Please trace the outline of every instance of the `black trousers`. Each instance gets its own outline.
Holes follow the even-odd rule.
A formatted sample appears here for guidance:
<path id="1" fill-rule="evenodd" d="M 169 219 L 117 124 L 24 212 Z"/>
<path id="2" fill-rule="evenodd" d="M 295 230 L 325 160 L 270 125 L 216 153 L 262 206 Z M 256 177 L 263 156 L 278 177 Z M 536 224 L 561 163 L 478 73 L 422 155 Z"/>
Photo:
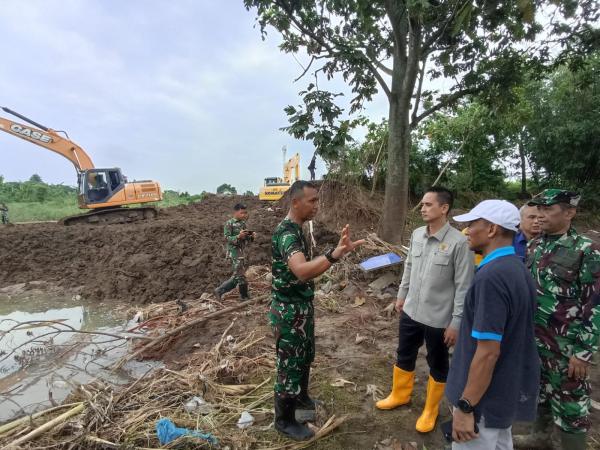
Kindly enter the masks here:
<path id="1" fill-rule="evenodd" d="M 400 369 L 411 372 L 415 370 L 416 361 L 419 349 L 425 341 L 427 352 L 427 360 L 432 378 L 437 382 L 445 383 L 446 381 L 449 369 L 449 356 L 448 349 L 444 342 L 444 328 L 436 328 L 425 325 L 415 321 L 409 317 L 406 313 L 402 312 L 399 323 L 399 344 L 397 350 L 397 365 Z"/>

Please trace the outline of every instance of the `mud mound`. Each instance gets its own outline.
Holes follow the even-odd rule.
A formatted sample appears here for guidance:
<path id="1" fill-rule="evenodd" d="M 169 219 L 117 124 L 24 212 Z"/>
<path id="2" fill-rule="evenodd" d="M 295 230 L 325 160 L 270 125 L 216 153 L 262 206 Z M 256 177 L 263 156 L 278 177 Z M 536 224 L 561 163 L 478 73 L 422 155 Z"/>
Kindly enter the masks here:
<path id="1" fill-rule="evenodd" d="M 383 202 L 382 194 L 376 193 L 372 198 L 366 190 L 357 186 L 346 184 L 333 180 L 312 182 L 318 186 L 320 199 L 319 212 L 314 221 L 327 229 L 338 231 L 346 224 L 350 224 L 355 236 L 376 232 L 380 221 Z M 289 190 L 276 205 L 285 210 L 289 209 Z"/>
<path id="2" fill-rule="evenodd" d="M 2 260 L 0 267 L 0 286 L 37 280 L 52 282 L 66 288 L 82 287 L 82 295 L 96 299 L 117 299 L 139 303 L 187 298 L 197 298 L 204 292 L 210 292 L 231 273 L 229 262 L 224 259 L 225 251 L 222 231 L 223 223 L 230 216 L 233 205 L 242 200 L 250 210 L 248 226 L 259 234 L 249 254 L 249 264 L 270 264 L 270 239 L 272 231 L 285 214 L 283 210 L 276 208 L 253 197 L 224 197 L 210 196 L 200 203 L 164 209 L 156 220 L 130 224 L 99 226 L 82 225 L 69 227 L 56 224 L 34 224 L 0 228 L 0 253 Z M 320 244 L 336 236 L 321 229 L 315 236 Z"/>

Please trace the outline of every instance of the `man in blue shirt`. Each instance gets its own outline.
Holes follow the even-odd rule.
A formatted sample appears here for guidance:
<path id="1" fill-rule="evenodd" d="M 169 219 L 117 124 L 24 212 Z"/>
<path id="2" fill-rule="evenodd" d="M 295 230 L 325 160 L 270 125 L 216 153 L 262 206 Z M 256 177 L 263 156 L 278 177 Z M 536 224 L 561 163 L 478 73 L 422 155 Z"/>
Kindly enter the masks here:
<path id="1" fill-rule="evenodd" d="M 520 219 L 519 230 L 513 241 L 513 247 L 514 245 L 516 255 L 520 257 L 524 263 L 526 259 L 527 243 L 538 236 L 541 232 L 541 227 L 539 221 L 539 214 L 536 206 L 529 206 L 526 204 L 520 208 Z"/>
<path id="2" fill-rule="evenodd" d="M 532 279 L 524 264 L 520 263 L 512 244 L 520 219 L 517 207 L 503 200 L 485 200 L 468 213 L 453 218 L 457 221 L 468 223 L 467 236 L 470 249 L 485 256 L 478 268 L 472 285 L 465 298 L 463 317 L 446 387 L 446 394 L 453 407 L 453 450 L 473 449 L 484 450 L 512 449 L 512 422 L 517 421 L 534 421 L 539 387 L 540 370 L 534 335 L 535 287 Z"/>

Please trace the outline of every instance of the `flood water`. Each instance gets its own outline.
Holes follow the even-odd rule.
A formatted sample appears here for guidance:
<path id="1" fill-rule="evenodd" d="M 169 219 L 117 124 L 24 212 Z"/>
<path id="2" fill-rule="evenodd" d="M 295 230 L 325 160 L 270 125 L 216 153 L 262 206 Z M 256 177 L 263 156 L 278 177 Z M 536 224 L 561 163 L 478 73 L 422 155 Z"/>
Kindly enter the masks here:
<path id="1" fill-rule="evenodd" d="M 158 366 L 153 362 L 130 362 L 117 372 L 111 371 L 110 366 L 127 352 L 130 341 L 96 333 L 121 335 L 137 324 L 127 321 L 124 306 L 119 308 L 114 303 L 106 304 L 86 301 L 79 296 L 47 294 L 42 291 L 20 292 L 18 286 L 7 296 L 5 288 L 0 290 L 0 422 L 61 403 L 78 384 L 84 384 L 97 379 L 116 385 L 126 383 Z"/>

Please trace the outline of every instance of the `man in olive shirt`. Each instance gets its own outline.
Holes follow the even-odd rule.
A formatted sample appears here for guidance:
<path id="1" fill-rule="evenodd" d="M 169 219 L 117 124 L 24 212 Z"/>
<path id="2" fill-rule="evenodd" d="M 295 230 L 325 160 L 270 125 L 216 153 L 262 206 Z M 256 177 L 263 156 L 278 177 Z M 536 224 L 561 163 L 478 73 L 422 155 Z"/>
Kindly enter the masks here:
<path id="1" fill-rule="evenodd" d="M 429 432 L 434 429 L 439 410 L 439 404 L 443 396 L 449 365 L 448 347 L 455 344 L 462 316 L 464 298 L 472 279 L 474 270 L 473 255 L 469 250 L 465 236 L 449 225 L 447 217 L 453 202 L 453 195 L 448 189 L 433 186 L 425 194 L 422 200 L 421 214 L 427 225 L 416 229 L 413 233 L 395 308 L 400 314 L 397 361 L 394 367 L 392 391 L 386 399 L 377 402 L 377 408 L 388 410 L 408 403 L 413 389 L 417 354 L 424 341 L 427 348 L 427 361 L 430 368 L 425 409 L 415 425 L 418 432 Z"/>

